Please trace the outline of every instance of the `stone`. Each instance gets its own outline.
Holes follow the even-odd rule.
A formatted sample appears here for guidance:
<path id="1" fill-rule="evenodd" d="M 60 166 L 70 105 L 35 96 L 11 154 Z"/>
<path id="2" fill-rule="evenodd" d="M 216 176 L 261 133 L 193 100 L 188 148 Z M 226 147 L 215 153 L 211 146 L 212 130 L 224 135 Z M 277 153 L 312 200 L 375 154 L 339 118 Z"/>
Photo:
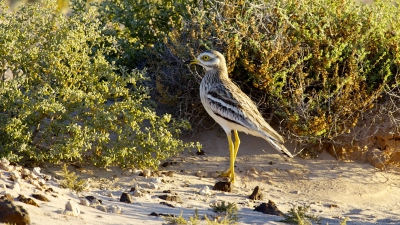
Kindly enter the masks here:
<path id="1" fill-rule="evenodd" d="M 115 213 L 119 214 L 123 211 L 122 210 L 119 206 L 113 205 L 112 205 L 108 207 L 108 212 L 113 213 Z"/>
<path id="2" fill-rule="evenodd" d="M 145 177 L 150 177 L 151 175 L 151 170 L 146 169 L 144 170 L 143 171 L 141 175 Z"/>
<path id="3" fill-rule="evenodd" d="M 2 158 L 0 161 L 0 169 L 2 169 L 6 171 L 11 171 L 13 168 L 12 164 L 11 166 L 10 163 L 6 158 Z"/>
<path id="4" fill-rule="evenodd" d="M 41 194 L 32 194 L 32 197 L 41 201 L 48 202 L 49 202 L 49 199 L 45 196 Z"/>
<path id="5" fill-rule="evenodd" d="M 143 197 L 144 195 L 145 194 L 138 189 L 135 189 L 134 193 L 133 191 L 133 196 L 136 197 Z"/>
<path id="6" fill-rule="evenodd" d="M 10 177 L 12 181 L 16 181 L 20 179 L 21 177 L 21 173 L 17 171 L 10 171 Z"/>
<path id="7" fill-rule="evenodd" d="M 26 198 L 25 196 L 21 195 L 20 195 L 16 198 L 21 202 L 22 202 L 26 204 L 35 205 L 33 206 L 39 207 L 39 206 L 34 200 L 30 198 Z"/>
<path id="8" fill-rule="evenodd" d="M 162 179 L 158 178 L 152 178 L 151 181 L 151 183 L 157 184 L 161 184 L 162 183 Z"/>
<path id="9" fill-rule="evenodd" d="M 127 169 L 129 170 L 124 170 L 122 173 L 123 176 L 131 176 L 133 172 L 133 170 L 131 169 Z"/>
<path id="10" fill-rule="evenodd" d="M 158 190 L 159 188 L 160 187 L 156 184 L 151 182 L 149 185 L 150 190 L 151 189 Z"/>
<path id="11" fill-rule="evenodd" d="M 34 167 L 32 171 L 34 174 L 40 177 L 42 175 L 41 172 L 41 168 L 39 167 Z"/>
<path id="12" fill-rule="evenodd" d="M 44 175 L 44 173 L 42 176 L 44 181 L 50 181 L 52 177 L 50 176 L 52 175 L 46 175 L 48 174 Z"/>
<path id="13" fill-rule="evenodd" d="M 132 174 L 135 175 L 139 175 L 144 172 L 142 170 L 134 169 L 133 168 Z"/>
<path id="14" fill-rule="evenodd" d="M 259 188 L 259 186 L 256 186 L 252 193 L 249 197 L 251 200 L 261 200 L 263 199 L 263 195 Z"/>
<path id="15" fill-rule="evenodd" d="M 213 190 L 217 190 L 227 192 L 231 192 L 232 190 L 232 186 L 231 182 L 218 182 L 214 185 Z"/>
<path id="16" fill-rule="evenodd" d="M 14 198 L 10 195 L 12 194 L 6 194 L 2 196 L 1 195 L 0 200 L 12 202 L 14 201 Z"/>
<path id="17" fill-rule="evenodd" d="M 197 178 L 198 177 L 204 178 L 208 176 L 208 173 L 203 171 L 197 171 L 196 174 Z"/>
<path id="18" fill-rule="evenodd" d="M 70 214 L 68 215 L 78 216 L 80 214 L 80 210 L 78 204 L 75 202 L 71 200 L 70 200 L 66 203 L 65 207 L 64 214 Z"/>
<path id="19" fill-rule="evenodd" d="M 0 200 L 0 223 L 4 223 L 21 225 L 25 225 L 31 224 L 31 222 L 29 214 L 22 206 L 18 206 L 16 205 L 12 202 L 5 200 Z"/>
<path id="20" fill-rule="evenodd" d="M 165 205 L 169 207 L 175 208 L 176 207 L 171 204 L 166 202 L 160 202 L 160 204 Z"/>
<path id="21" fill-rule="evenodd" d="M 127 192 L 123 192 L 120 198 L 120 202 L 131 203 L 133 202 L 132 196 L 128 193 Z"/>
<path id="22" fill-rule="evenodd" d="M 263 212 L 261 213 L 267 214 L 281 216 L 283 216 L 283 214 L 277 207 L 273 201 L 269 200 L 268 203 L 263 203 L 255 208 L 254 211 Z"/>
<path id="23" fill-rule="evenodd" d="M 23 177 L 27 177 L 31 175 L 31 171 L 28 169 L 24 168 L 23 170 L 22 168 L 21 174 Z"/>
<path id="24" fill-rule="evenodd" d="M 90 202 L 85 198 L 81 198 L 80 200 L 80 204 L 84 206 L 90 206 Z"/>
<path id="25" fill-rule="evenodd" d="M 200 150 L 195 153 L 198 155 L 205 155 L 205 152 L 202 150 Z"/>
<path id="26" fill-rule="evenodd" d="M 174 172 L 172 171 L 166 171 L 162 172 L 162 174 L 168 177 L 173 177 L 174 176 Z"/>
<path id="27" fill-rule="evenodd" d="M 15 182 L 13 185 L 12 189 L 13 191 L 18 193 L 19 192 L 21 191 L 21 187 L 19 183 L 20 182 Z"/>
<path id="28" fill-rule="evenodd" d="M 201 188 L 199 192 L 200 195 L 207 196 L 211 195 L 211 194 L 210 190 L 208 186 L 204 186 L 206 187 Z"/>
<path id="29" fill-rule="evenodd" d="M 158 213 L 153 212 L 148 215 L 150 216 L 155 216 L 160 217 L 158 216 L 167 217 L 171 217 L 175 218 L 176 216 L 172 214 L 168 214 Z"/>
<path id="30" fill-rule="evenodd" d="M 101 205 L 97 205 L 96 208 L 97 209 L 104 212 L 108 212 L 107 208 L 105 206 Z"/>
<path id="31" fill-rule="evenodd" d="M 91 196 L 85 196 L 86 199 L 91 203 L 98 203 L 95 201 L 97 201 L 101 204 L 102 204 L 102 200 L 95 198 L 97 197 Z"/>
<path id="32" fill-rule="evenodd" d="M 179 196 L 175 195 L 161 195 L 163 196 L 159 196 L 159 198 L 167 201 L 182 202 Z"/>
<path id="33" fill-rule="evenodd" d="M 98 205 L 101 205 L 101 203 L 98 199 L 94 198 L 96 199 L 92 199 L 90 202 L 90 206 L 95 207 Z"/>

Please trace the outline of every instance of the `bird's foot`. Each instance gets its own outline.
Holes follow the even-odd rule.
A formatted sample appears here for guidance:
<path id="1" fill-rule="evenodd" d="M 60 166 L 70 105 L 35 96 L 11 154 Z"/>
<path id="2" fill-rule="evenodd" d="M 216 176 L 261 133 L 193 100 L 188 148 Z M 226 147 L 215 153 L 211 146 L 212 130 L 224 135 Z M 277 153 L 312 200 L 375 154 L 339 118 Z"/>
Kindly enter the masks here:
<path id="1" fill-rule="evenodd" d="M 233 183 L 234 183 L 235 179 L 235 175 L 234 172 L 233 172 L 229 169 L 226 170 L 220 173 L 220 177 L 225 177 L 229 178 L 230 182 Z"/>
<path id="2" fill-rule="evenodd" d="M 227 170 L 220 172 L 220 177 L 231 177 L 231 171 L 232 170 L 228 169 Z"/>

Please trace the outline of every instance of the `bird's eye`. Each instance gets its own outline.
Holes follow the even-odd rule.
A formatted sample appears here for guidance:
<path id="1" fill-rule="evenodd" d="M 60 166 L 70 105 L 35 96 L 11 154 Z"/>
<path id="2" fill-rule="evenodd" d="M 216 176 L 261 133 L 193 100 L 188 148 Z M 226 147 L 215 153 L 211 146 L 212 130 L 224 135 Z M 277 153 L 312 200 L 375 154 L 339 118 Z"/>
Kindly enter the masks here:
<path id="1" fill-rule="evenodd" d="M 207 61 L 211 58 L 207 55 L 205 55 L 201 58 L 205 61 Z"/>

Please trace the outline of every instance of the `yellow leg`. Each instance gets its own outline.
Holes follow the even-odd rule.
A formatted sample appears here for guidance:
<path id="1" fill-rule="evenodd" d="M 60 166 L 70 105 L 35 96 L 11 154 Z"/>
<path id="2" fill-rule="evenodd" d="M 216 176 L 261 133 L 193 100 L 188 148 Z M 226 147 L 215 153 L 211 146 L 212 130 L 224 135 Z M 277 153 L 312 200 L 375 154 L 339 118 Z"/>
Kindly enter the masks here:
<path id="1" fill-rule="evenodd" d="M 234 130 L 235 143 L 233 143 L 231 136 L 231 134 L 227 134 L 229 148 L 230 156 L 230 165 L 229 169 L 222 173 L 221 176 L 225 177 L 229 177 L 231 182 L 234 183 L 235 180 L 234 165 L 239 147 L 240 143 L 240 141 L 237 130 Z"/>
<path id="2" fill-rule="evenodd" d="M 230 180 L 233 184 L 234 183 L 235 177 L 234 170 L 235 154 L 235 147 L 230 134 L 228 136 L 227 134 L 229 147 L 230 155 L 230 165 L 229 174 Z"/>
<path id="3" fill-rule="evenodd" d="M 234 157 L 236 161 L 236 159 L 237 153 L 239 149 L 240 141 L 237 130 L 234 130 L 235 144 L 234 148 L 235 152 L 234 150 L 235 154 Z"/>

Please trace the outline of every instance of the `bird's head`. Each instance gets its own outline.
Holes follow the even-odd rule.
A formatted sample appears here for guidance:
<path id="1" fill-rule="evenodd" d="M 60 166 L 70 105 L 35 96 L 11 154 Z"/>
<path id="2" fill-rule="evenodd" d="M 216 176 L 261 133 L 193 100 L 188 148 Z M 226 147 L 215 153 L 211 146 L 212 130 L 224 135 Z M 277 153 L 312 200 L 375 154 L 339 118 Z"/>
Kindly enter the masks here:
<path id="1" fill-rule="evenodd" d="M 208 50 L 206 51 L 201 53 L 197 58 L 192 60 L 187 63 L 192 64 L 196 64 L 201 66 L 205 68 L 207 71 L 217 69 L 221 69 L 225 67 L 226 67 L 225 60 L 224 56 L 220 53 L 218 51 L 212 50 Z"/>

